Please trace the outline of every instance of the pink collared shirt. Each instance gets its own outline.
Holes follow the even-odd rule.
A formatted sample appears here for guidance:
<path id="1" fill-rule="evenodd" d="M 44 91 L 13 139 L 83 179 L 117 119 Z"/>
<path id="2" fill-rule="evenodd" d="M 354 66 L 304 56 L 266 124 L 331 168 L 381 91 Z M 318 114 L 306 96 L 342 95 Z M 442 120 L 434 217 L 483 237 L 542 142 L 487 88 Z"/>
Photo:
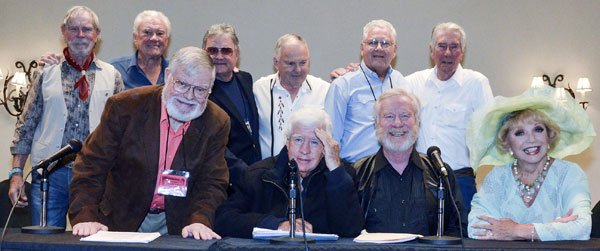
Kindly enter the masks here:
<path id="1" fill-rule="evenodd" d="M 186 122 L 175 132 L 169 123 L 168 116 L 164 103 L 161 102 L 160 134 L 160 142 L 159 157 L 157 179 L 155 187 L 154 194 L 150 208 L 164 209 L 164 196 L 157 193 L 158 187 L 163 170 L 167 170 L 171 169 L 172 162 L 185 133 L 190 125 L 190 121 Z M 167 140 L 168 142 L 168 148 L 167 145 Z"/>

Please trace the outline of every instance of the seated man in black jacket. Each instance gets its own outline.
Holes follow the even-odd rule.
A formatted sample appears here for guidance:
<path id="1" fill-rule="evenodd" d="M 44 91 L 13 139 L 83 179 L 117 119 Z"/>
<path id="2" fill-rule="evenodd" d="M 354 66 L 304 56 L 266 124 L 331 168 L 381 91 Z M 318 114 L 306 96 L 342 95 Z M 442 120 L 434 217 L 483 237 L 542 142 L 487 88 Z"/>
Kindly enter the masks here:
<path id="1" fill-rule="evenodd" d="M 407 93 L 400 89 L 390 89 L 381 95 L 375 102 L 374 111 L 376 135 L 381 147 L 377 153 L 358 160 L 355 164 L 359 179 L 359 192 L 365 220 L 365 229 L 369 232 L 389 232 L 421 234 L 427 236 L 436 234 L 437 226 L 437 204 L 436 192 L 438 181 L 438 171 L 433 168 L 426 156 L 418 153 L 413 146 L 417 139 L 419 127 L 420 113 L 420 101 L 413 95 Z M 445 195 L 445 222 L 444 227 L 445 235 L 460 236 L 459 221 L 450 196 Z M 456 181 L 452 169 L 448 168 L 450 185 L 453 196 L 461 214 L 464 232 L 466 230 L 466 216 Z"/>
<path id="2" fill-rule="evenodd" d="M 339 144 L 331 137 L 332 123 L 326 112 L 320 109 L 309 107 L 296 111 L 292 116 L 285 130 L 287 142 L 279 155 L 265 159 L 252 165 L 244 172 L 231 197 L 216 210 L 215 230 L 223 236 L 252 238 L 252 228 L 257 227 L 289 231 L 288 210 L 289 162 L 292 158 L 297 162 L 301 185 L 298 190 L 303 202 L 306 232 L 331 233 L 347 237 L 358 236 L 363 225 L 362 213 L 355 185 L 353 181 L 354 171 L 351 166 L 342 164 L 339 158 Z M 297 219 L 296 226 L 297 231 L 302 231 L 301 220 Z M 296 211 L 299 218 L 301 217 L 299 205 Z"/>

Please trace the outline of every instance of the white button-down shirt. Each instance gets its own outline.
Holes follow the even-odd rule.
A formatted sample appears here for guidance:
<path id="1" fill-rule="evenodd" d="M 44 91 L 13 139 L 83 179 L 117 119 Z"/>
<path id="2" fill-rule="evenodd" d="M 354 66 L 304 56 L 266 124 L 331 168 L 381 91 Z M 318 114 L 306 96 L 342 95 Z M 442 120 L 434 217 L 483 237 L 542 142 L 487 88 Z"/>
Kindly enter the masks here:
<path id="1" fill-rule="evenodd" d="M 292 113 L 306 106 L 316 106 L 322 109 L 327 91 L 330 84 L 320 78 L 308 75 L 300 88 L 293 101 L 289 92 L 283 87 L 279 81 L 278 73 L 261 78 L 254 83 L 253 90 L 256 102 L 259 118 L 259 139 L 262 155 L 262 159 L 273 156 L 278 155 L 286 142 L 284 134 L 285 127 L 290 118 Z M 270 150 L 273 145 L 273 151 Z"/>
<path id="2" fill-rule="evenodd" d="M 442 81 L 437 78 L 437 67 L 416 72 L 406 77 L 410 83 L 415 95 L 420 99 L 422 107 L 420 129 L 416 148 L 418 152 L 425 153 L 430 146 L 438 146 L 441 150 L 443 161 L 450 165 L 455 170 L 470 166 L 468 149 L 466 145 L 466 128 L 470 121 L 471 114 L 477 109 L 493 100 L 492 92 L 487 78 L 481 73 L 467 69 L 463 69 L 460 64 L 453 76 L 446 81 Z"/>

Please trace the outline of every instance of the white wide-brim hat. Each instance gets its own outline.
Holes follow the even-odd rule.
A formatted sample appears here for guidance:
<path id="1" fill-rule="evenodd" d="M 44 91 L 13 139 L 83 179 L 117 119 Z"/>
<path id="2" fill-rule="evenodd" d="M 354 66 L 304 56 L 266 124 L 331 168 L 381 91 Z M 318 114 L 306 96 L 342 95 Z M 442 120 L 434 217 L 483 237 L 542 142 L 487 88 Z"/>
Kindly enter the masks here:
<path id="1" fill-rule="evenodd" d="M 496 166 L 504 165 L 515 160 L 508 152 L 500 149 L 496 142 L 497 135 L 505 117 L 515 111 L 530 109 L 543 112 L 560 127 L 559 138 L 555 146 L 548 154 L 552 157 L 561 159 L 567 156 L 581 153 L 590 146 L 596 134 L 591 121 L 585 110 L 570 96 L 557 98 L 555 94 L 555 89 L 548 86 L 540 88 L 530 88 L 521 95 L 512 97 L 505 97 L 499 96 L 495 97 L 493 102 L 475 111 L 467 128 L 466 140 L 470 153 L 470 164 L 475 171 L 480 165 L 492 165 Z"/>

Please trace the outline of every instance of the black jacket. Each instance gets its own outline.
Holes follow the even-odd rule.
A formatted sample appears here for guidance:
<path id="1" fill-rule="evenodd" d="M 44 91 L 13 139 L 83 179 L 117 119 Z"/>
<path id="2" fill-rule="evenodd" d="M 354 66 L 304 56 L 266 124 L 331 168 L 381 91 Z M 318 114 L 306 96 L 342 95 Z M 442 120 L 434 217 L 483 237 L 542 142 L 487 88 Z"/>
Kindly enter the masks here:
<path id="1" fill-rule="evenodd" d="M 241 173 L 246 167 L 260 160 L 261 156 L 260 147 L 258 139 L 258 114 L 252 87 L 253 84 L 252 77 L 248 72 L 241 71 L 233 74 L 239 81 L 241 89 L 240 91 L 244 94 L 248 102 L 249 107 L 252 114 L 252 120 L 250 121 L 252 133 L 247 129 L 244 119 L 227 94 L 220 88 L 214 87 L 208 99 L 212 101 L 225 111 L 229 115 L 231 122 L 231 128 L 227 148 L 226 158 L 228 166 L 230 170 L 230 183 L 236 183 Z"/>
<path id="2" fill-rule="evenodd" d="M 437 232 L 437 215 L 438 201 L 436 196 L 439 179 L 439 171 L 433 167 L 428 158 L 424 155 L 413 150 L 409 161 L 416 166 L 420 172 L 416 173 L 422 178 L 422 182 L 413 182 L 412 189 L 409 214 L 406 216 L 408 221 L 417 219 L 423 221 L 420 225 L 420 229 L 416 229 L 411 233 L 427 235 L 435 235 Z M 371 221 L 367 220 L 370 213 L 376 213 L 377 211 L 370 210 L 374 191 L 376 187 L 380 172 L 384 168 L 389 164 L 383 153 L 381 148 L 377 153 L 360 159 L 354 164 L 357 174 L 359 182 L 358 188 L 365 221 L 365 229 L 375 228 L 380 232 L 393 232 L 390 230 L 381 228 L 381 226 L 368 226 Z M 446 186 L 445 205 L 444 230 L 445 235 L 459 236 L 460 230 L 458 224 L 459 220 L 451 199 L 448 195 Z M 456 204 L 459 210 L 463 227 L 463 235 L 466 236 L 467 226 L 467 216 L 463 203 L 461 192 L 456 184 L 456 180 L 452 170 L 448 168 L 448 178 Z"/>
<path id="3" fill-rule="evenodd" d="M 230 198 L 217 209 L 215 227 L 216 232 L 222 236 L 229 236 L 247 238 L 251 238 L 253 227 L 276 229 L 280 223 L 288 219 L 288 209 L 289 173 L 287 148 L 285 146 L 278 156 L 268 158 L 253 165 L 243 173 L 240 183 L 236 185 L 235 191 Z M 331 172 L 326 168 L 323 158 L 316 168 L 302 181 L 304 189 L 302 193 L 303 199 L 305 220 L 312 224 L 314 233 L 331 233 L 347 237 L 358 236 L 363 226 L 362 214 L 355 185 L 353 181 L 354 171 L 350 165 L 342 165 Z M 296 213 L 298 218 L 302 217 L 299 208 Z"/>

